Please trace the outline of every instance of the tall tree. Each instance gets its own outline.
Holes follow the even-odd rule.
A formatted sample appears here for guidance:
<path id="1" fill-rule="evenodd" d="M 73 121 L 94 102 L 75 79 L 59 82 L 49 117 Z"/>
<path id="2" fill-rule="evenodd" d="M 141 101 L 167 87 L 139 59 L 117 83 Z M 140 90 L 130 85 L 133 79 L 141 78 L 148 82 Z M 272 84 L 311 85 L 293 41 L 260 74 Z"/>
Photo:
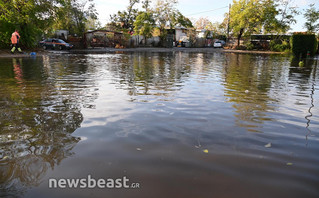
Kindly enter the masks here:
<path id="1" fill-rule="evenodd" d="M 146 0 L 142 1 L 143 6 L 142 4 L 142 6 L 145 10 L 145 12 L 150 12 L 151 10 L 150 6 L 151 2 L 151 0 Z"/>
<path id="2" fill-rule="evenodd" d="M 21 0 L 7 1 L 2 0 L 0 3 L 0 46 L 6 46 L 10 43 L 11 33 L 16 29 L 20 29 L 21 41 L 21 45 L 28 47 L 34 47 L 43 34 L 49 33 L 56 29 L 66 29 L 73 33 L 81 35 L 85 30 L 85 23 L 89 17 L 96 19 L 97 17 L 97 13 L 94 6 L 93 0 Z"/>
<path id="3" fill-rule="evenodd" d="M 314 32 L 319 31 L 319 9 L 317 10 L 316 11 L 315 4 L 310 4 L 308 9 L 305 10 L 304 17 L 305 17 L 307 21 L 305 22 L 304 26 L 307 30 L 309 32 Z"/>
<path id="4" fill-rule="evenodd" d="M 72 34 L 82 35 L 86 30 L 86 24 L 88 21 L 88 19 L 97 19 L 97 12 L 95 8 L 95 3 L 94 5 L 93 0 L 60 0 L 58 1 L 63 5 L 58 7 L 57 12 L 56 22 L 54 26 L 55 29 L 64 29 L 68 30 Z"/>
<path id="5" fill-rule="evenodd" d="M 296 22 L 295 15 L 297 15 L 300 13 L 296 10 L 298 9 L 292 5 L 293 1 L 294 0 L 279 0 L 277 4 L 276 3 L 277 11 L 277 20 L 275 26 L 276 27 L 272 27 L 273 31 L 277 32 L 278 33 L 285 33 L 291 29 L 291 25 L 295 24 Z"/>
<path id="6" fill-rule="evenodd" d="M 0 1 L 0 46 L 6 46 L 10 42 L 11 34 L 15 29 L 19 29 L 21 37 L 21 44 L 27 47 L 32 46 L 37 42 L 37 37 L 44 31 L 48 30 L 54 22 L 54 11 L 58 1 L 42 0 L 31 0 L 27 1 L 23 0 L 16 0 L 14 1 Z"/>
<path id="7" fill-rule="evenodd" d="M 234 0 L 232 6 L 230 10 L 230 27 L 233 33 L 233 34 L 237 35 L 238 42 L 237 45 L 240 46 L 240 40 L 243 35 L 249 35 L 255 33 L 260 33 L 263 31 L 269 31 L 270 29 L 276 21 L 275 17 L 277 13 L 276 6 L 273 0 Z"/>
<path id="8" fill-rule="evenodd" d="M 156 22 L 160 27 L 161 30 L 164 30 L 166 26 L 169 26 L 171 29 L 173 26 L 173 21 L 174 17 L 173 17 L 178 11 L 176 7 L 178 2 L 177 0 L 157 0 L 154 10 Z"/>
<path id="9" fill-rule="evenodd" d="M 133 32 L 134 26 L 133 24 L 138 14 L 138 9 L 135 9 L 134 6 L 139 3 L 139 0 L 129 0 L 129 4 L 126 10 L 122 11 L 118 11 L 118 13 L 116 14 L 110 15 L 110 18 L 111 22 L 109 25 L 113 26 L 113 28 L 118 29 L 125 29 Z"/>
<path id="10" fill-rule="evenodd" d="M 146 44 L 146 39 L 151 37 L 152 36 L 152 32 L 155 26 L 155 21 L 153 17 L 153 14 L 149 12 L 140 12 L 138 16 L 137 15 L 136 20 L 134 23 L 134 29 L 135 35 L 142 35 L 144 38 Z"/>
<path id="11" fill-rule="evenodd" d="M 178 11 L 174 13 L 173 13 L 171 17 L 172 17 L 171 20 L 172 26 L 181 26 L 187 28 L 192 28 L 193 26 L 193 25 L 190 19 L 186 17 L 179 11 Z"/>
<path id="12" fill-rule="evenodd" d="M 206 17 L 200 17 L 195 23 L 195 28 L 198 29 L 207 29 L 207 27 L 211 24 L 212 24 L 210 20 Z"/>

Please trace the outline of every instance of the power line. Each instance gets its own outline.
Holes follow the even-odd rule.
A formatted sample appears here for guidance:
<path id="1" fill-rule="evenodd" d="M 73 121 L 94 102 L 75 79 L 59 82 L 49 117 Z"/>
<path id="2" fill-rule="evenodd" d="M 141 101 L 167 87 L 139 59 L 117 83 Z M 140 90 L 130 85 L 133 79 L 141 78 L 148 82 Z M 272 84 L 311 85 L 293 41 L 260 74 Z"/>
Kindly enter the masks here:
<path id="1" fill-rule="evenodd" d="M 227 8 L 229 7 L 227 6 L 223 7 L 222 7 L 215 9 L 205 11 L 194 13 L 186 15 L 186 16 L 190 16 L 199 14 L 203 13 L 210 12 L 222 9 Z"/>

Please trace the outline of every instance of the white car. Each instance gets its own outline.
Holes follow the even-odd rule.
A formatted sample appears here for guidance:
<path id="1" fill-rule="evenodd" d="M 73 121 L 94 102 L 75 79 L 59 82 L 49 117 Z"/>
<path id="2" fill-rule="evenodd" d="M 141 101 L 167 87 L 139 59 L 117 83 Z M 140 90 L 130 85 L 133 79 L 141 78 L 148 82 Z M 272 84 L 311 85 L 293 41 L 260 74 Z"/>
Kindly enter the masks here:
<path id="1" fill-rule="evenodd" d="M 221 48 L 223 45 L 224 44 L 220 41 L 215 41 L 213 45 L 214 48 Z"/>

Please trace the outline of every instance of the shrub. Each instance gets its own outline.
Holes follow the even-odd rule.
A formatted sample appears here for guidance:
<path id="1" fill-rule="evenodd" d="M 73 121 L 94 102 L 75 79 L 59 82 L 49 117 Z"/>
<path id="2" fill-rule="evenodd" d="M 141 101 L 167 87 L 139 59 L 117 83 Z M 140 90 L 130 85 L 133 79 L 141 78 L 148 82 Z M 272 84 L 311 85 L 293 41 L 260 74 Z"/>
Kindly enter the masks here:
<path id="1" fill-rule="evenodd" d="M 270 50 L 273 51 L 280 52 L 289 51 L 290 47 L 289 42 L 280 40 L 281 39 L 275 39 L 271 41 L 270 42 Z"/>
<path id="2" fill-rule="evenodd" d="M 311 53 L 310 54 L 312 57 L 315 53 L 318 46 L 318 43 L 315 35 L 313 34 L 295 33 L 291 38 L 291 46 L 293 54 L 297 57 L 302 56 L 302 57 L 306 57 L 307 53 Z"/>
<path id="3" fill-rule="evenodd" d="M 240 45 L 241 46 L 236 46 L 235 49 L 238 50 L 246 50 L 247 49 L 246 46 Z"/>
<path id="4" fill-rule="evenodd" d="M 255 49 L 254 44 L 250 43 L 248 43 L 247 45 L 246 43 L 246 48 L 247 50 L 251 50 Z"/>

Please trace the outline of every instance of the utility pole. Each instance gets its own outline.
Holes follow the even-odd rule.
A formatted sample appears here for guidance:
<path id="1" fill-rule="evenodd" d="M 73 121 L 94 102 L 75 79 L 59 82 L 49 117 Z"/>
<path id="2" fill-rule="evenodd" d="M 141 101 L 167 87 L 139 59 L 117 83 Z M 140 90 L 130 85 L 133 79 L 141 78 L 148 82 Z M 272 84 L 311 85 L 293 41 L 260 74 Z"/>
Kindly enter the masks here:
<path id="1" fill-rule="evenodd" d="M 230 14 L 231 4 L 229 4 L 229 9 L 228 18 L 227 31 L 227 40 L 229 43 L 230 37 L 229 39 L 230 25 Z"/>

